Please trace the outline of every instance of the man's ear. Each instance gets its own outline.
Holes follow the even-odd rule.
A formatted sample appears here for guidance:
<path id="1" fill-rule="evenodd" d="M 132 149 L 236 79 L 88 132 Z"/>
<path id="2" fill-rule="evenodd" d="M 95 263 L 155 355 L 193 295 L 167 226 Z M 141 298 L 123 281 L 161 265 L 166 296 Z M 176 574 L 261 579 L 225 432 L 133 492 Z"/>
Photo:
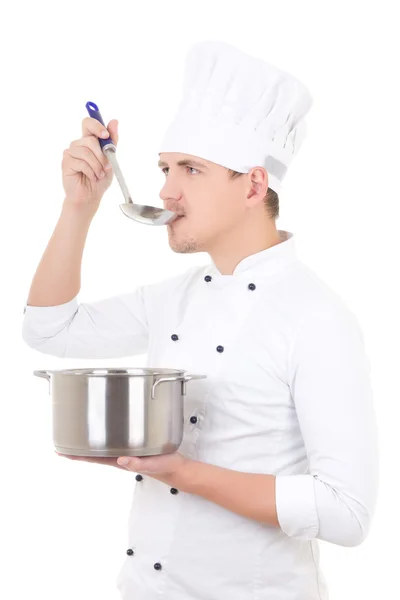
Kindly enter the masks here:
<path id="1" fill-rule="evenodd" d="M 248 176 L 248 185 L 249 189 L 248 191 L 247 198 L 252 200 L 252 205 L 263 201 L 267 193 L 268 189 L 268 174 L 264 167 L 254 167 L 249 171 Z"/>

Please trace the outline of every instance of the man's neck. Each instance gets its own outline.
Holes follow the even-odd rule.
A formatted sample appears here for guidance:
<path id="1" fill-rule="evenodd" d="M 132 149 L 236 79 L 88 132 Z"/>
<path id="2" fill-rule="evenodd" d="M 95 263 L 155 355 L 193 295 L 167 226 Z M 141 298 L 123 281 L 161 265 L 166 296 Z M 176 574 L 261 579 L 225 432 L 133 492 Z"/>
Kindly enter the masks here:
<path id="1" fill-rule="evenodd" d="M 245 258 L 249 256 L 281 243 L 280 237 L 274 221 L 269 220 L 267 223 L 261 223 L 247 231 L 244 230 L 232 232 L 229 236 L 219 240 L 213 249 L 209 254 L 211 258 L 218 270 L 222 275 L 232 275 L 238 264 Z"/>

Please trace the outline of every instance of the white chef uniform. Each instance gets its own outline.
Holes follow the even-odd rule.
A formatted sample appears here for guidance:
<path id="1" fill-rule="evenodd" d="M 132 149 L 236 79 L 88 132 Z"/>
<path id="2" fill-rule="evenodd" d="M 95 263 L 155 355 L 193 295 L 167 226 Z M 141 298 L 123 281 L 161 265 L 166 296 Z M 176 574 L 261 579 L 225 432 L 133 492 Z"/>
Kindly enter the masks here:
<path id="1" fill-rule="evenodd" d="M 205 374 L 207 378 L 190 382 L 184 404 L 184 438 L 179 451 L 192 459 L 243 472 L 276 475 L 276 503 L 280 528 L 248 519 L 198 496 L 173 489 L 147 475 L 137 477 L 129 520 L 128 549 L 116 582 L 124 600 L 326 600 L 329 594 L 320 568 L 318 539 L 344 546 L 358 546 L 368 534 L 376 505 L 378 481 L 378 445 L 370 377 L 370 363 L 365 352 L 363 335 L 356 317 L 335 292 L 296 256 L 293 233 L 280 230 L 281 243 L 240 260 L 232 275 L 222 275 L 213 263 L 195 267 L 158 283 L 137 287 L 133 292 L 91 303 L 78 303 L 77 297 L 64 305 L 49 307 L 27 306 L 23 323 L 23 338 L 30 346 L 45 354 L 71 358 L 115 358 L 147 353 L 147 366 L 183 369 L 190 373 Z"/>

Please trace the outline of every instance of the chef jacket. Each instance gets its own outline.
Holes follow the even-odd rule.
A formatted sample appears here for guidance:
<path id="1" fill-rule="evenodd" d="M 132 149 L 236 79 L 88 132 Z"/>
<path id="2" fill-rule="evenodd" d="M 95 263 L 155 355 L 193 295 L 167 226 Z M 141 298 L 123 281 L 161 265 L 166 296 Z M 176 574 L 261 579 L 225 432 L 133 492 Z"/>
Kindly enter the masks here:
<path id="1" fill-rule="evenodd" d="M 280 243 L 242 259 L 230 275 L 221 274 L 213 261 L 155 283 L 138 287 L 131 292 L 90 303 L 78 303 L 77 297 L 60 306 L 44 307 L 25 306 L 22 337 L 35 350 L 59 357 L 101 359 L 147 354 L 147 366 L 181 369 L 208 377 L 187 383 L 184 404 L 184 437 L 179 450 L 186 457 L 241 472 L 276 475 L 277 527 L 241 516 L 199 496 L 175 489 L 146 475 L 136 475 L 128 528 L 128 549 L 115 582 L 124 600 L 327 600 L 327 583 L 320 567 L 319 540 L 343 546 L 357 546 L 367 537 L 375 507 L 378 483 L 378 444 L 370 377 L 370 367 L 359 322 L 341 298 L 296 256 L 293 232 L 279 231 Z"/>

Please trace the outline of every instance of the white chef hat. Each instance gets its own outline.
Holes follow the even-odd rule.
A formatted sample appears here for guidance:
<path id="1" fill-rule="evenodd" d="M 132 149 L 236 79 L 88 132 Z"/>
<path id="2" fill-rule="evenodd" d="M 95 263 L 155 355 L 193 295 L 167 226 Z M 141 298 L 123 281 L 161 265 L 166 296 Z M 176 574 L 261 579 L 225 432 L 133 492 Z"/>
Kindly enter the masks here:
<path id="1" fill-rule="evenodd" d="M 298 151 L 306 135 L 306 124 L 303 119 L 312 104 L 312 98 L 306 86 L 292 75 L 260 59 L 249 55 L 229 44 L 216 40 L 199 42 L 189 47 L 185 62 L 181 101 L 177 111 L 163 138 L 158 152 L 176 152 L 190 154 L 242 173 L 247 173 L 252 167 L 261 166 L 267 170 L 270 188 L 278 192 L 290 162 Z"/>

